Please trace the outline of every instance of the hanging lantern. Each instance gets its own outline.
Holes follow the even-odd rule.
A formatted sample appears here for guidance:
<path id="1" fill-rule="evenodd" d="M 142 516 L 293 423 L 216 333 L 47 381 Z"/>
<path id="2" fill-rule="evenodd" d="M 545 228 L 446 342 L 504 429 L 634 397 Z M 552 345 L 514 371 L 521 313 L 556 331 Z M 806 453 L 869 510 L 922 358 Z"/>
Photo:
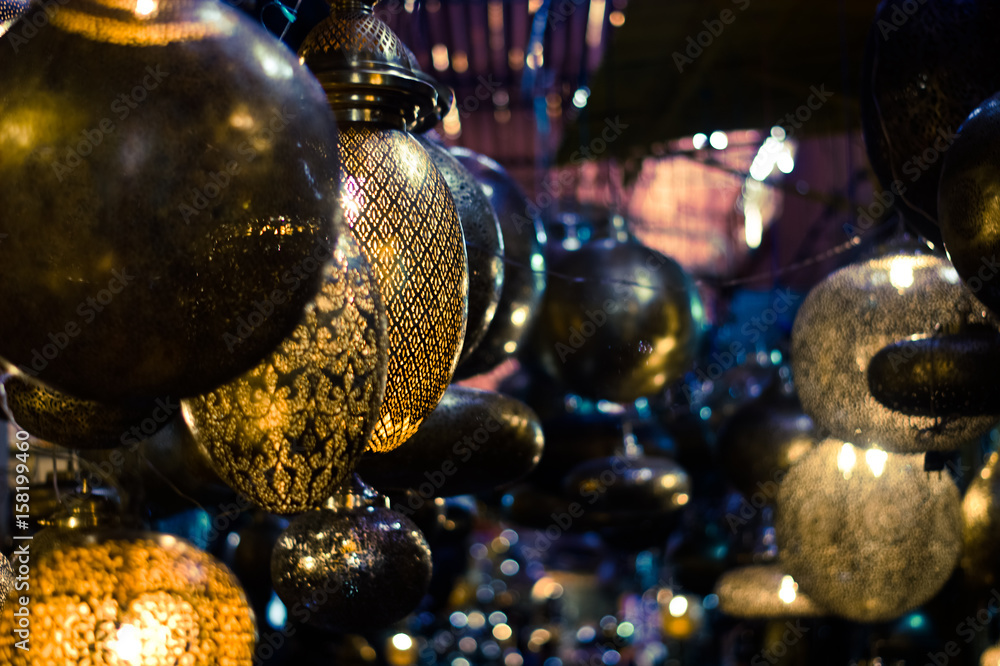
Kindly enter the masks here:
<path id="1" fill-rule="evenodd" d="M 349 229 L 344 231 L 324 272 L 324 282 L 318 296 L 307 306 L 298 327 L 269 357 L 239 378 L 205 395 L 182 401 L 183 415 L 196 441 L 206 452 L 216 472 L 230 487 L 271 513 L 292 514 L 318 507 L 352 473 L 372 434 L 385 388 L 387 339 L 384 307 L 369 266 Z"/>
<path id="2" fill-rule="evenodd" d="M 532 341 L 532 350 L 545 372 L 561 381 L 572 391 L 588 397 L 627 402 L 659 392 L 669 382 L 678 379 L 693 362 L 701 326 L 700 308 L 695 307 L 694 285 L 678 264 L 671 259 L 632 240 L 623 243 L 608 239 L 590 243 L 575 252 L 565 253 L 554 262 L 545 300 Z"/>
<path id="3" fill-rule="evenodd" d="M 798 590 L 798 585 L 793 578 L 785 573 L 780 565 L 770 564 L 742 567 L 728 572 L 721 577 L 717 583 L 715 592 L 719 599 L 719 609 L 725 614 L 740 618 L 765 619 L 788 617 L 812 617 L 824 615 L 824 611 L 807 596 Z"/>
<path id="4" fill-rule="evenodd" d="M 29 3 L 25 0 L 0 0 L 0 36 L 2 36 L 9 28 L 26 10 Z"/>
<path id="5" fill-rule="evenodd" d="M 78 398 L 113 403 L 168 395 L 177 398 L 209 390 L 257 363 L 290 331 L 321 281 L 316 256 L 328 255 L 337 237 L 337 162 L 312 146 L 334 142 L 337 133 L 318 84 L 290 53 L 251 20 L 230 7 L 206 0 L 140 0 L 130 5 L 112 0 L 73 0 L 66 3 L 35 5 L 3 37 L 13 47 L 0 53 L 3 87 L 0 99 L 0 224 L 5 234 L 1 248 L 6 279 L 0 300 L 0 355 L 28 374 Z"/>
<path id="6" fill-rule="evenodd" d="M 143 405 L 126 407 L 80 399 L 51 389 L 16 370 L 12 370 L 0 378 L 0 394 L 3 409 L 10 419 L 34 437 L 71 449 L 112 448 L 123 445 L 128 439 L 131 431 L 147 421 L 155 426 L 151 434 L 168 423 L 178 406 L 169 400 L 145 401 Z"/>
<path id="7" fill-rule="evenodd" d="M 164 534 L 125 531 L 115 527 L 103 527 L 93 519 L 94 504 L 83 501 L 56 525 L 38 534 L 31 547 L 30 650 L 17 649 L 13 603 L 0 615 L 0 662 L 14 666 L 35 666 L 42 663 L 175 664 L 249 666 L 253 662 L 256 633 L 253 614 L 236 579 L 222 563 L 183 540 Z"/>
<path id="8" fill-rule="evenodd" d="M 812 599 L 826 609 L 856 622 L 875 622 L 893 619 L 934 596 L 953 572 L 962 547 L 961 518 L 958 491 L 948 475 L 924 472 L 922 455 L 891 453 L 876 448 L 862 449 L 838 439 L 826 439 L 792 467 L 779 488 L 775 528 L 781 561 L 786 570 Z"/>
<path id="9" fill-rule="evenodd" d="M 431 576 L 431 551 L 422 533 L 408 518 L 389 509 L 387 501 L 356 477 L 342 493 L 332 498 L 323 509 L 304 513 L 294 519 L 279 538 L 272 554 L 271 573 L 276 592 L 287 607 L 304 609 L 308 624 L 323 628 L 358 632 L 384 627 L 404 617 L 415 609 L 428 589 Z"/>
<path id="10" fill-rule="evenodd" d="M 504 253 L 503 240 L 498 220 L 489 199 L 473 176 L 457 159 L 450 155 L 444 145 L 436 141 L 428 134 L 423 134 L 419 140 L 444 178 L 454 199 L 465 238 L 469 267 L 469 290 L 468 323 L 459 364 L 470 357 L 485 336 L 497 310 L 504 280 Z"/>
<path id="11" fill-rule="evenodd" d="M 353 230 L 373 270 L 387 310 L 389 338 L 388 371 L 385 396 L 369 449 L 388 452 L 405 441 L 438 403 L 454 373 L 465 333 L 469 282 L 467 261 L 461 225 L 448 186 L 424 149 L 406 130 L 437 109 L 440 100 L 437 89 L 418 71 L 400 40 L 374 13 L 371 0 L 331 0 L 331 14 L 308 35 L 298 54 L 320 80 L 341 128 L 338 147 L 341 165 L 341 197 L 346 221 Z"/>
<path id="12" fill-rule="evenodd" d="M 513 178 L 494 160 L 464 148 L 454 147 L 448 150 L 479 182 L 496 212 L 501 228 L 504 252 L 504 276 L 499 305 L 485 336 L 470 358 L 464 360 L 455 375 L 460 379 L 488 372 L 517 354 L 536 319 L 546 286 L 546 264 L 543 252 L 545 233 L 536 207 L 531 203 Z"/>
<path id="13" fill-rule="evenodd" d="M 932 255 L 904 252 L 853 264 L 833 273 L 811 291 L 796 316 L 792 334 L 792 366 L 803 408 L 818 427 L 843 440 L 903 453 L 950 450 L 985 433 L 997 421 L 997 414 L 964 416 L 947 413 L 933 415 L 911 414 L 875 400 L 869 388 L 869 368 L 873 358 L 887 346 L 900 341 L 951 335 L 985 327 L 996 329 L 996 321 L 961 282 L 953 266 L 943 259 Z M 905 372 L 914 358 L 901 354 L 889 363 L 889 371 Z M 937 378 L 921 374 L 919 378 L 933 389 Z"/>
<path id="14" fill-rule="evenodd" d="M 1000 578 L 1000 453 L 993 452 L 973 479 L 966 491 L 962 501 L 963 533 L 964 544 L 961 562 L 965 581 L 973 586 L 986 590 L 996 585 Z"/>
<path id="15" fill-rule="evenodd" d="M 385 490 L 416 490 L 423 503 L 432 498 L 486 492 L 521 479 L 539 462 L 544 444 L 542 429 L 537 417 L 528 406 L 512 398 L 494 392 L 453 385 L 446 392 L 439 405 L 404 445 L 389 453 L 365 456 L 358 470 L 372 485 Z"/>
<path id="16" fill-rule="evenodd" d="M 991 1 L 932 0 L 922 3 L 917 12 L 904 0 L 890 0 L 880 3 L 868 35 L 862 81 L 861 108 L 865 142 L 869 160 L 884 190 L 867 209 L 868 218 L 858 218 L 862 230 L 869 228 L 889 205 L 901 208 L 905 220 L 939 246 L 942 232 L 938 227 L 938 187 L 946 154 L 950 154 L 957 130 L 972 110 L 1000 88 L 1000 73 L 991 64 L 995 47 L 995 35 L 1000 25 L 1000 12 Z"/>
<path id="17" fill-rule="evenodd" d="M 1000 269 L 995 259 L 1000 248 L 1000 214 L 996 211 L 995 192 L 995 180 L 1000 170 L 1000 162 L 995 155 L 1000 142 L 1000 96 L 994 95 L 979 105 L 963 123 L 952 146 L 943 160 L 940 184 L 937 192 L 942 236 L 950 258 L 965 283 L 979 299 L 996 313 L 1000 313 L 1000 280 L 996 279 Z"/>
<path id="18" fill-rule="evenodd" d="M 9 560 L 0 552 L 0 613 L 4 609 L 7 597 L 13 589 L 14 585 L 14 574 Z"/>
<path id="19" fill-rule="evenodd" d="M 733 485 L 745 498 L 774 504 L 778 486 L 792 464 L 811 450 L 815 442 L 813 421 L 803 412 L 797 399 L 772 389 L 757 399 L 740 408 L 725 424 L 718 436 L 718 449 L 723 468 Z"/>

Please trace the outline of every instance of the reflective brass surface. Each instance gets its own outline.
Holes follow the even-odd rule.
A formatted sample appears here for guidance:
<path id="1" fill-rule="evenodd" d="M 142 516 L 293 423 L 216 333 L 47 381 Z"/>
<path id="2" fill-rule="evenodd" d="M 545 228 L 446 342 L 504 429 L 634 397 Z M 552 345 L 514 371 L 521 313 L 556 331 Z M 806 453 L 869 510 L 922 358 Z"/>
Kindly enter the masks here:
<path id="1" fill-rule="evenodd" d="M 0 300 L 0 355 L 55 389 L 85 399 L 112 402 L 168 395 L 182 397 L 210 390 L 259 362 L 295 325 L 303 307 L 318 289 L 321 273 L 302 269 L 315 253 L 328 253 L 337 237 L 337 160 L 311 147 L 336 141 L 335 127 L 320 86 L 284 47 L 247 17 L 222 3 L 197 0 L 75 0 L 34 6 L 3 38 L 24 40 L 0 52 L 0 225 L 6 235 L 0 248 L 5 280 Z"/>
<path id="2" fill-rule="evenodd" d="M 297 328 L 269 357 L 239 378 L 209 393 L 182 401 L 184 417 L 199 445 L 204 448 L 221 478 L 238 492 L 271 513 L 292 514 L 318 507 L 353 470 L 371 438 L 385 391 L 388 341 L 385 309 L 369 264 L 348 229 L 341 236 L 331 262 L 323 269 L 324 280 L 320 293 L 307 307 Z"/>
<path id="3" fill-rule="evenodd" d="M 417 138 L 445 180 L 453 197 L 463 229 L 469 266 L 469 290 L 468 321 L 459 364 L 470 357 L 485 336 L 498 308 L 504 280 L 504 248 L 499 222 L 489 199 L 471 173 L 456 159 L 450 155 L 444 145 L 425 135 Z"/>
<path id="4" fill-rule="evenodd" d="M 7 30 L 27 8 L 29 3 L 25 0 L 0 0 L 0 36 L 2 36 Z"/>
<path id="5" fill-rule="evenodd" d="M 984 590 L 996 585 L 1000 578 L 1000 454 L 993 452 L 975 476 L 967 489 L 962 501 L 963 535 L 964 545 L 961 562 L 966 582 Z"/>
<path id="6" fill-rule="evenodd" d="M 422 533 L 410 519 L 383 506 L 359 502 L 356 508 L 323 509 L 305 513 L 295 518 L 280 537 L 272 553 L 271 574 L 277 594 L 288 608 L 297 607 L 309 612 L 306 623 L 323 628 L 342 630 L 370 630 L 386 626 L 402 618 L 415 609 L 428 589 L 431 575 L 431 551 Z M 317 595 L 316 590 L 326 590 L 329 594 Z"/>
<path id="7" fill-rule="evenodd" d="M 632 240 L 623 243 L 607 239 L 589 243 L 574 252 L 564 253 L 553 261 L 544 302 L 534 331 L 531 348 L 546 373 L 563 383 L 571 391 L 591 398 L 625 402 L 657 393 L 669 382 L 678 379 L 692 365 L 701 329 L 700 317 L 695 318 L 694 284 L 675 261 Z"/>
<path id="8" fill-rule="evenodd" d="M 932 598 L 950 577 L 962 549 L 962 520 L 958 492 L 948 474 L 924 472 L 922 455 L 893 453 L 856 447 L 837 439 L 826 439 L 790 468 L 779 489 L 775 526 L 781 563 L 809 597 L 829 611 L 857 622 L 878 622 L 892 619 Z"/>
<path id="9" fill-rule="evenodd" d="M 544 443 L 544 435 L 537 416 L 527 405 L 499 393 L 451 385 L 437 407 L 423 422 L 415 434 L 393 452 L 365 455 L 359 466 L 359 472 L 369 483 L 382 490 L 416 489 L 425 499 L 484 492 L 520 479 L 533 469 L 540 459 Z M 435 479 L 429 483 L 427 474 Z"/>
<path id="10" fill-rule="evenodd" d="M 10 561 L 0 552 L 0 613 L 4 610 L 6 603 L 7 596 L 13 590 L 14 576 Z"/>
<path id="11" fill-rule="evenodd" d="M 197 666 L 249 666 L 253 661 L 256 632 L 252 612 L 233 574 L 221 562 L 180 539 L 162 534 L 80 530 L 57 530 L 55 546 L 32 556 L 30 617 L 31 651 L 14 648 L 14 604 L 10 604 L 0 617 L 0 662 L 14 666 L 41 666 L 51 664 L 134 664 L 138 666 L 159 666 L 170 663 Z"/>
<path id="12" fill-rule="evenodd" d="M 546 264 L 542 249 L 545 242 L 545 235 L 538 212 L 512 177 L 494 160 L 464 148 L 455 147 L 448 149 L 475 177 L 490 200 L 500 222 L 504 251 L 504 278 L 499 305 L 485 336 L 470 358 L 463 360 L 455 375 L 460 379 L 487 372 L 517 354 L 536 319 L 539 307 L 546 288 Z"/>
<path id="13" fill-rule="evenodd" d="M 852 264 L 833 273 L 811 290 L 797 314 L 792 333 L 792 365 L 797 388 L 805 412 L 813 419 L 819 429 L 827 428 L 831 435 L 859 445 L 873 445 L 900 453 L 952 449 L 986 432 L 997 421 L 1000 404 L 993 415 L 964 416 L 947 413 L 930 416 L 904 413 L 888 407 L 874 398 L 868 387 L 868 371 L 872 358 L 886 346 L 902 340 L 960 333 L 973 328 L 996 327 L 996 320 L 960 281 L 955 268 L 945 259 L 930 255 L 904 252 Z M 895 360 L 900 372 L 906 372 L 911 360 L 901 355 Z"/>
<path id="14" fill-rule="evenodd" d="M 329 103 L 338 122 L 365 122 L 376 123 L 402 130 L 436 124 L 448 106 L 435 82 L 423 73 L 411 51 L 372 10 L 374 0 L 329 0 L 331 7 L 330 15 L 311 30 L 299 50 L 300 59 L 312 70 L 326 91 Z"/>
<path id="15" fill-rule="evenodd" d="M 719 609 L 725 614 L 741 618 L 764 619 L 790 617 L 812 617 L 824 615 L 824 611 L 807 596 L 798 589 L 798 585 L 791 576 L 787 575 L 779 564 L 768 564 L 743 567 L 726 572 L 716 584 L 715 592 L 719 599 Z"/>
<path id="16" fill-rule="evenodd" d="M 342 167 L 341 190 L 343 214 L 371 264 L 386 307 L 389 333 L 388 378 L 380 415 L 369 448 L 374 451 L 389 451 L 403 443 L 437 404 L 451 380 L 464 338 L 469 282 L 462 229 L 447 185 L 420 144 L 405 132 L 357 124 L 343 126 L 338 143 Z"/>
<path id="17" fill-rule="evenodd" d="M 975 292 L 977 297 L 996 313 L 1000 313 L 1000 282 L 994 279 L 998 271 L 996 256 L 1000 248 L 1000 212 L 997 205 L 997 179 L 1000 173 L 1000 97 L 995 95 L 982 102 L 961 125 L 953 144 L 944 157 L 937 197 L 940 227 L 945 246 L 953 263 L 967 286 Z"/>
<path id="18" fill-rule="evenodd" d="M 123 445 L 131 428 L 136 427 L 146 420 L 157 428 L 167 424 L 167 419 L 157 421 L 150 417 L 156 411 L 163 411 L 155 401 L 142 401 L 142 406 L 124 407 L 80 399 L 51 389 L 19 372 L 15 371 L 0 377 L 0 395 L 4 412 L 19 426 L 35 437 L 68 448 L 76 449 L 93 448 L 111 448 Z"/>

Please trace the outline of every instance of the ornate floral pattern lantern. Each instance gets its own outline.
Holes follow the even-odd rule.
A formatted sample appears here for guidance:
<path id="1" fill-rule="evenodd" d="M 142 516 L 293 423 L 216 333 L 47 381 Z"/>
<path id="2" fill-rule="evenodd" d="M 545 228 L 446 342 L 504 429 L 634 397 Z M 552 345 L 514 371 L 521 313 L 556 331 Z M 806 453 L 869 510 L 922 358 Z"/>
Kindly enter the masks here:
<path id="1" fill-rule="evenodd" d="M 388 313 L 389 347 L 388 375 L 385 396 L 370 447 L 374 451 L 389 451 L 404 442 L 438 403 L 455 371 L 466 329 L 468 298 L 468 266 L 461 224 L 448 186 L 423 147 L 406 131 L 439 110 L 439 92 L 412 61 L 407 48 L 373 12 L 373 1 L 333 0 L 330 15 L 311 32 L 300 49 L 299 56 L 321 82 L 341 129 L 337 146 L 341 164 L 341 198 L 346 222 L 353 230 L 373 268 Z"/>

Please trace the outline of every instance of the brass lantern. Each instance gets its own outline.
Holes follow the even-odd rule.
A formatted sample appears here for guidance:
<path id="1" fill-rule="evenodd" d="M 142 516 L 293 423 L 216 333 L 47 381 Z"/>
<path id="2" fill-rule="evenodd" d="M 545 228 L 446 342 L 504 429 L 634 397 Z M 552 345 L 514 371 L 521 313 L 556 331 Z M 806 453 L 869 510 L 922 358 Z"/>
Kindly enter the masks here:
<path id="1" fill-rule="evenodd" d="M 442 398 L 455 369 L 466 329 L 468 294 L 468 265 L 462 230 L 450 189 L 423 147 L 407 131 L 440 110 L 441 98 L 436 87 L 423 75 L 398 37 L 374 14 L 372 0 L 332 0 L 330 16 L 312 31 L 300 49 L 300 60 L 307 64 L 322 84 L 341 130 L 337 143 L 341 164 L 341 204 L 347 224 L 352 228 L 374 270 L 387 309 L 389 337 L 388 377 L 384 401 L 369 448 L 374 451 L 393 450 L 411 435 Z"/>
<path id="2" fill-rule="evenodd" d="M 28 2 L 21 0 L 0 0 L 0 36 L 2 36 L 13 23 L 27 8 Z"/>
<path id="3" fill-rule="evenodd" d="M 234 575 L 219 561 L 185 541 L 170 535 L 102 527 L 90 499 L 84 499 L 56 525 L 40 533 L 31 547 L 30 651 L 16 648 L 14 604 L 9 605 L 0 617 L 0 663 L 16 666 L 34 666 L 44 664 L 127 664 L 146 666 L 170 664 L 249 666 L 253 661 L 256 632 L 253 614 Z"/>

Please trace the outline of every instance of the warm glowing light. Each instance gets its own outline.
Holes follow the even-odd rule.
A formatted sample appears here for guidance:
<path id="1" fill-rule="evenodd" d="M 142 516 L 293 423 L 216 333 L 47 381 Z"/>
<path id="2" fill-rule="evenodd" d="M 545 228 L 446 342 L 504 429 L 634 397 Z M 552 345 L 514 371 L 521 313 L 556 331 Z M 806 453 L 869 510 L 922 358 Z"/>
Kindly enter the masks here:
<path id="1" fill-rule="evenodd" d="M 581 87 L 575 91 L 572 100 L 574 106 L 581 109 L 585 107 L 588 101 L 590 94 L 589 88 L 585 87 Z"/>
<path id="2" fill-rule="evenodd" d="M 849 443 L 845 443 L 842 447 L 838 455 L 837 462 L 839 470 L 843 473 L 845 478 L 849 477 L 856 463 L 856 453 L 853 445 Z"/>
<path id="3" fill-rule="evenodd" d="M 256 57 L 266 75 L 272 78 L 286 80 L 292 78 L 295 73 L 291 65 L 284 59 L 277 57 L 269 45 L 263 42 L 254 46 L 253 50 Z"/>
<path id="4" fill-rule="evenodd" d="M 595 49 L 600 47 L 603 35 L 604 19 L 606 4 L 606 0 L 591 0 L 586 37 L 586 41 L 588 46 Z"/>
<path id="5" fill-rule="evenodd" d="M 755 202 L 745 202 L 744 207 L 744 215 L 745 221 L 744 225 L 745 239 L 747 246 L 751 249 L 757 249 L 760 245 L 762 240 L 763 230 L 763 221 L 760 206 Z"/>
<path id="6" fill-rule="evenodd" d="M 529 0 L 528 11 L 530 15 L 534 15 L 541 7 L 543 3 L 543 0 Z"/>
<path id="7" fill-rule="evenodd" d="M 508 640 L 513 634 L 511 627 L 505 623 L 494 625 L 492 632 L 494 637 L 498 640 Z"/>
<path id="8" fill-rule="evenodd" d="M 456 138 L 461 134 L 462 130 L 460 116 L 457 105 L 454 105 L 445 116 L 443 120 L 443 127 L 447 136 L 450 138 Z"/>
<path id="9" fill-rule="evenodd" d="M 456 51 L 451 58 L 452 69 L 457 73 L 461 74 L 467 71 L 469 66 L 467 53 L 463 51 Z"/>
<path id="10" fill-rule="evenodd" d="M 519 71 L 523 69 L 525 62 L 525 54 L 522 48 L 515 47 L 510 49 L 508 56 L 508 64 L 512 70 Z"/>
<path id="11" fill-rule="evenodd" d="M 625 22 L 625 16 L 623 12 L 615 10 L 610 13 L 609 17 L 609 21 L 611 25 L 617 28 L 623 26 Z"/>
<path id="12" fill-rule="evenodd" d="M 670 601 L 668 607 L 668 611 L 672 617 L 680 617 L 684 615 L 688 608 L 688 601 L 686 597 L 682 595 L 678 595 L 673 597 Z"/>
<path id="13" fill-rule="evenodd" d="M 448 69 L 449 65 L 449 57 L 447 45 L 439 43 L 434 45 L 431 50 L 433 67 L 439 71 L 444 71 Z"/>
<path id="14" fill-rule="evenodd" d="M 137 0 L 134 12 L 137 17 L 147 17 L 155 13 L 158 7 L 157 0 Z"/>
<path id="15" fill-rule="evenodd" d="M 413 646 L 413 642 L 410 636 L 404 633 L 397 633 L 392 638 L 392 643 L 395 648 L 402 651 L 408 650 Z"/>
<path id="16" fill-rule="evenodd" d="M 791 603 L 796 599 L 797 593 L 797 584 L 791 576 L 786 575 L 782 578 L 778 594 L 780 600 L 787 604 Z"/>
<path id="17" fill-rule="evenodd" d="M 511 316 L 511 322 L 516 326 L 520 326 L 525 323 L 528 314 L 528 310 L 527 306 L 522 306 L 515 309 Z"/>
<path id="18" fill-rule="evenodd" d="M 889 272 L 889 282 L 898 290 L 903 290 L 913 285 L 914 279 L 913 270 L 914 262 L 912 257 L 900 256 L 892 259 L 890 263 Z"/>
<path id="19" fill-rule="evenodd" d="M 722 150 L 728 147 L 728 136 L 725 132 L 719 131 L 713 131 L 709 138 L 709 143 L 714 149 Z"/>
<path id="20" fill-rule="evenodd" d="M 708 140 L 708 136 L 703 133 L 696 133 L 692 138 L 693 147 L 697 150 L 702 149 L 706 144 Z"/>
<path id="21" fill-rule="evenodd" d="M 888 453 L 879 449 L 872 448 L 867 450 L 865 454 L 865 459 L 874 476 L 877 478 L 883 474 L 888 457 Z"/>
<path id="22" fill-rule="evenodd" d="M 690 499 L 688 494 L 685 493 L 681 493 L 676 496 L 675 500 L 677 505 L 682 506 L 686 505 Z"/>

